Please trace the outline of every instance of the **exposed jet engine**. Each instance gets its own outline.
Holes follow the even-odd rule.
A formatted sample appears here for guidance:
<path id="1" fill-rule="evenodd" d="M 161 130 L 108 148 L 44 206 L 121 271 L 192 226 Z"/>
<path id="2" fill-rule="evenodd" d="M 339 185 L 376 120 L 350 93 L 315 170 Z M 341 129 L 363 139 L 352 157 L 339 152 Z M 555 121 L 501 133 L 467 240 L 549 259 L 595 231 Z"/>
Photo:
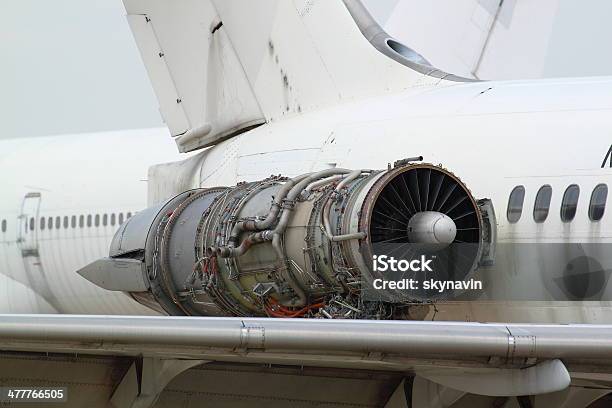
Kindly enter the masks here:
<path id="1" fill-rule="evenodd" d="M 78 272 L 101 287 L 128 292 L 141 303 L 172 315 L 304 317 L 348 318 L 394 318 L 398 308 L 439 300 L 436 292 L 424 290 L 375 290 L 374 283 L 391 275 L 376 269 L 374 259 L 403 259 L 409 268 L 400 272 L 405 277 L 427 273 L 440 279 L 466 280 L 491 253 L 495 224 L 489 200 L 476 201 L 466 186 L 453 174 L 440 166 L 418 162 L 421 158 L 400 160 L 386 170 L 351 170 L 334 168 L 290 178 L 275 176 L 256 182 L 241 183 L 233 187 L 206 188 L 187 191 L 159 205 L 142 211 L 123 224 L 113 239 L 109 255 Z M 426 262 L 429 273 L 416 269 L 418 262 Z"/>

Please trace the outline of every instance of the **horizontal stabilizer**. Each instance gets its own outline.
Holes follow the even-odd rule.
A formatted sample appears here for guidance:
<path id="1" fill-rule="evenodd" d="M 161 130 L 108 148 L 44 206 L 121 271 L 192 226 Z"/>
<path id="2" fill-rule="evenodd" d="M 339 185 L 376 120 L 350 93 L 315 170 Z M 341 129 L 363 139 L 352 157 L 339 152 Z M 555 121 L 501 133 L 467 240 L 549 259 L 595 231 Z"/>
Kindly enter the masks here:
<path id="1" fill-rule="evenodd" d="M 188 151 L 211 145 L 256 126 L 291 115 L 336 104 L 348 100 L 396 91 L 423 84 L 458 79 L 432 67 L 417 53 L 387 35 L 358 0 L 335 1 L 311 0 L 270 0 L 250 1 L 228 0 L 124 0 L 130 24 L 158 98 L 162 113 L 181 151 Z"/>

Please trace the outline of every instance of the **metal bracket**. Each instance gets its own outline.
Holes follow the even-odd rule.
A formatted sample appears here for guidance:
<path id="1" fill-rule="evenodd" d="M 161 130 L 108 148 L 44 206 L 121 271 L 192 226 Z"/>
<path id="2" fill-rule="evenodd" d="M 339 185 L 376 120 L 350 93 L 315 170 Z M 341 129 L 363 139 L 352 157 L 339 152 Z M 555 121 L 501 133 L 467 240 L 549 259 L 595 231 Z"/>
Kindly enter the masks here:
<path id="1" fill-rule="evenodd" d="M 394 168 L 400 167 L 412 163 L 410 162 L 423 161 L 423 156 L 414 156 L 416 157 L 403 158 L 405 159 L 398 160 L 394 162 L 393 167 Z"/>
<path id="2" fill-rule="evenodd" d="M 193 367 L 208 362 L 204 360 L 191 360 L 163 359 L 151 357 L 140 357 L 134 361 L 115 390 L 110 400 L 110 406 L 117 408 L 148 408 L 153 406 L 168 383 L 183 372 Z"/>
<path id="3" fill-rule="evenodd" d="M 260 282 L 253 287 L 253 293 L 257 296 L 262 298 L 267 295 L 273 292 L 277 292 L 278 294 L 278 287 L 275 282 Z"/>
<path id="4" fill-rule="evenodd" d="M 240 340 L 241 348 L 245 349 L 265 349 L 265 328 L 261 325 L 247 323 L 243 322 L 240 334 Z"/>

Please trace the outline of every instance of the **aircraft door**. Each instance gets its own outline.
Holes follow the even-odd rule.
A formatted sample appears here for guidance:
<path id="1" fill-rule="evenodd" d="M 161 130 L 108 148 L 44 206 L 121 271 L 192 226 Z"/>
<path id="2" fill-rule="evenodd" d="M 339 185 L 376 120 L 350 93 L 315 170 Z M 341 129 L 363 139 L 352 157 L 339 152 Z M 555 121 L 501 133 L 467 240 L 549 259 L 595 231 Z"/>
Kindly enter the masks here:
<path id="1" fill-rule="evenodd" d="M 25 276 L 19 280 L 43 298 L 57 310 L 59 310 L 59 305 L 49 286 L 48 276 L 46 275 L 41 261 L 39 248 L 40 218 L 41 192 L 30 192 L 24 196 L 21 207 L 18 223 L 17 241 L 21 251 L 24 266 Z"/>
<path id="2" fill-rule="evenodd" d="M 20 245 L 23 257 L 32 256 L 38 257 L 38 249 L 39 217 L 41 198 L 41 193 L 37 192 L 31 192 L 26 194 L 22 202 L 18 226 L 17 240 Z"/>

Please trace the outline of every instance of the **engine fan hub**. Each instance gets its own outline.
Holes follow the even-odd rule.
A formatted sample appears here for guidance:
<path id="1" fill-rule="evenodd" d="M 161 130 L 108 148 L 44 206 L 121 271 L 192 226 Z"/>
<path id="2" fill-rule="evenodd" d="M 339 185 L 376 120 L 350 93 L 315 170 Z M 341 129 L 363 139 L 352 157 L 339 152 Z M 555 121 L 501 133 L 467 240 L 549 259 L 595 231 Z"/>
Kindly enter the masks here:
<path id="1" fill-rule="evenodd" d="M 457 229 L 455 222 L 446 214 L 436 211 L 424 211 L 414 214 L 409 220 L 407 229 L 408 237 L 411 242 L 425 244 L 431 244 L 433 248 L 441 249 L 452 243 L 456 239 Z"/>

